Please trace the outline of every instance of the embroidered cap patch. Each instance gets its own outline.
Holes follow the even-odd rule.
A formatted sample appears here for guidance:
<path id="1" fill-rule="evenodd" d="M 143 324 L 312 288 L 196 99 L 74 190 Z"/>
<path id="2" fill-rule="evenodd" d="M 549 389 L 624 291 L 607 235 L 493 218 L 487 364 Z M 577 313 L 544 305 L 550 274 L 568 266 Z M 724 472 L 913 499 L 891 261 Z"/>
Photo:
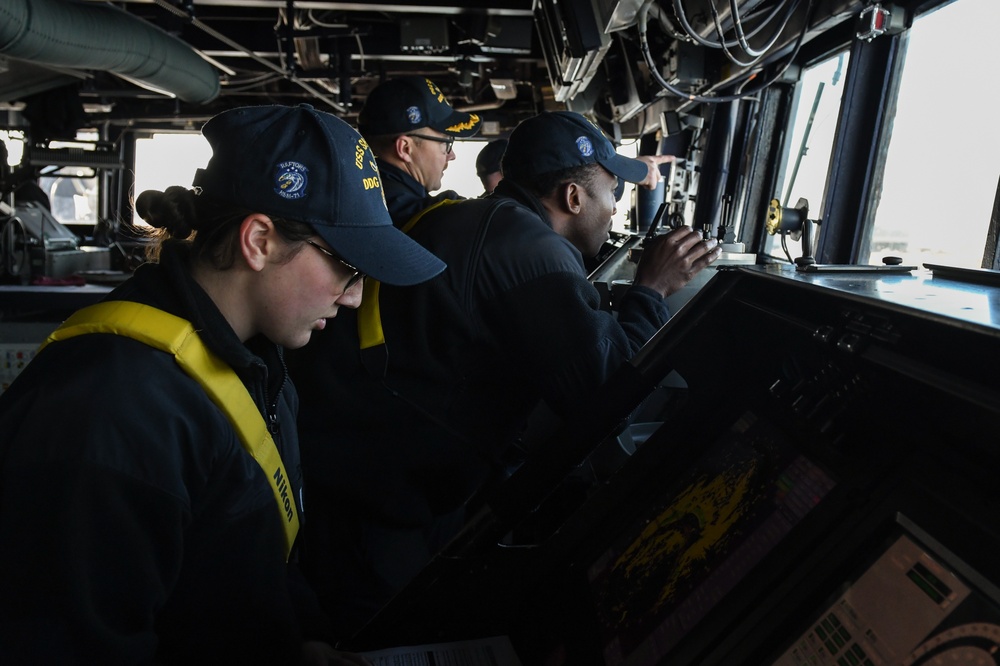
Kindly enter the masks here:
<path id="1" fill-rule="evenodd" d="M 299 162 L 289 161 L 278 164 L 276 170 L 276 186 L 274 191 L 282 197 L 290 200 L 303 198 L 306 194 L 306 190 L 308 183 L 308 168 Z"/>

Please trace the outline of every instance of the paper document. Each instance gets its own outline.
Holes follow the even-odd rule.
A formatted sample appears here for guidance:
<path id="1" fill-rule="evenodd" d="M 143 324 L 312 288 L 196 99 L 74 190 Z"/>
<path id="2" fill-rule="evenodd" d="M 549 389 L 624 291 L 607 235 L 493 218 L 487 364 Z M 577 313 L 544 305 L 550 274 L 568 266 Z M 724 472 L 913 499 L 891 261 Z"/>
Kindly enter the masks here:
<path id="1" fill-rule="evenodd" d="M 522 666 L 507 636 L 497 636 L 483 639 L 393 648 L 361 653 L 371 661 L 374 666 Z"/>

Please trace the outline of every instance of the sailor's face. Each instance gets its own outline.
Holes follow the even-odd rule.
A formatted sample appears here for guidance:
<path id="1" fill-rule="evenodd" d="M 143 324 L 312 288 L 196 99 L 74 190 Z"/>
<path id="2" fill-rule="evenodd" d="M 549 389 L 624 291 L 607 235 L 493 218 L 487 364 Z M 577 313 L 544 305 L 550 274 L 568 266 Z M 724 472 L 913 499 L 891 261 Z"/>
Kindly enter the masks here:
<path id="1" fill-rule="evenodd" d="M 410 137 L 415 139 L 413 149 L 411 153 L 412 163 L 412 174 L 430 193 L 440 189 L 442 184 L 443 173 L 447 169 L 448 163 L 456 158 L 453 148 L 451 144 L 420 137 Z M 450 139 L 446 135 L 430 128 L 423 128 L 414 134 L 418 134 L 444 140 Z"/>
<path id="2" fill-rule="evenodd" d="M 301 347 L 308 343 L 313 331 L 325 328 L 328 319 L 336 317 L 340 307 L 356 308 L 361 304 L 363 280 L 355 278 L 356 271 L 331 254 L 323 242 L 319 238 L 303 243 L 289 260 L 276 267 L 270 287 L 271 297 L 261 319 L 260 331 L 273 342 L 290 349 Z"/>
<path id="3" fill-rule="evenodd" d="M 575 230 L 574 237 L 570 239 L 586 258 L 596 256 L 605 242 L 609 239 L 613 216 L 616 211 L 616 193 L 618 179 L 602 168 L 589 187 L 583 189 L 583 199 L 582 210 L 574 225 Z"/>

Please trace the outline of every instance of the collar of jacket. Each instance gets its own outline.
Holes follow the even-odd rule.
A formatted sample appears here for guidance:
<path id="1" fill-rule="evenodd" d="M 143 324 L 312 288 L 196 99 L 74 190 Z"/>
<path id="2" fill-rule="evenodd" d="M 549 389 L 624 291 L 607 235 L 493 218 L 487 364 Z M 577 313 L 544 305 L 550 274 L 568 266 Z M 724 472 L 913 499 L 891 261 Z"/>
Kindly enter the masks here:
<path id="1" fill-rule="evenodd" d="M 428 196 L 428 192 L 424 186 L 407 172 L 402 169 L 379 158 L 376 158 L 380 174 L 383 180 L 391 180 L 401 185 L 416 195 L 423 197 Z"/>
<path id="2" fill-rule="evenodd" d="M 382 187 L 388 209 L 396 227 L 402 226 L 413 214 L 424 207 L 424 202 L 428 199 L 429 195 L 425 187 L 404 170 L 380 159 L 376 158 L 382 183 Z"/>
<path id="3" fill-rule="evenodd" d="M 268 377 L 270 382 L 279 382 L 283 376 L 283 367 L 276 346 L 271 342 L 253 340 L 244 345 L 216 305 L 191 275 L 188 243 L 168 240 L 162 246 L 158 263 L 144 264 L 137 269 L 132 279 L 144 297 L 137 299 L 132 296 L 129 281 L 114 291 L 108 299 L 138 300 L 190 321 L 209 349 L 230 366 L 245 380 L 251 376 Z"/>
<path id="4" fill-rule="evenodd" d="M 513 199 L 519 203 L 529 208 L 535 213 L 551 228 L 552 224 L 547 212 L 542 203 L 536 196 L 511 180 L 505 179 L 499 182 L 493 193 L 489 198 L 503 197 Z"/>

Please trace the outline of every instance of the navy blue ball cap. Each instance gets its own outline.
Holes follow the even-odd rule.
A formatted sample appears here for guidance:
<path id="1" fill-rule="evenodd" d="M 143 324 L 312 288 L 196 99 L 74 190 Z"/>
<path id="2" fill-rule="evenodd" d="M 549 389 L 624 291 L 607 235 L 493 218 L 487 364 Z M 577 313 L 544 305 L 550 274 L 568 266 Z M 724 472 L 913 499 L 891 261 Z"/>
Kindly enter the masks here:
<path id="1" fill-rule="evenodd" d="M 644 181 L 649 173 L 647 164 L 638 160 L 619 155 L 611 142 L 597 126 L 578 113 L 565 111 L 544 112 L 523 121 L 512 131 L 502 159 L 502 170 L 504 177 L 515 181 L 531 179 L 541 175 L 595 163 L 599 164 L 612 174 L 626 181 L 636 183 Z"/>
<path id="2" fill-rule="evenodd" d="M 454 137 L 470 137 L 477 133 L 481 126 L 481 116 L 455 110 L 441 91 L 430 79 L 419 76 L 404 76 L 386 80 L 375 87 L 369 94 L 358 116 L 358 129 L 363 135 L 372 136 L 405 134 L 427 127 Z"/>
<path id="3" fill-rule="evenodd" d="M 350 125 L 335 116 L 304 104 L 293 107 L 275 105 L 237 108 L 223 112 L 209 120 L 201 130 L 214 151 L 207 167 L 198 171 L 194 183 L 205 196 L 270 216 L 307 223 L 347 262 L 377 280 L 394 285 L 412 285 L 428 280 L 443 271 L 446 264 L 392 225 L 375 159 L 366 141 Z"/>
<path id="4" fill-rule="evenodd" d="M 506 139 L 496 139 L 486 144 L 478 154 L 476 160 L 476 168 L 477 176 L 482 177 L 488 174 L 501 171 L 501 160 L 508 142 Z"/>

